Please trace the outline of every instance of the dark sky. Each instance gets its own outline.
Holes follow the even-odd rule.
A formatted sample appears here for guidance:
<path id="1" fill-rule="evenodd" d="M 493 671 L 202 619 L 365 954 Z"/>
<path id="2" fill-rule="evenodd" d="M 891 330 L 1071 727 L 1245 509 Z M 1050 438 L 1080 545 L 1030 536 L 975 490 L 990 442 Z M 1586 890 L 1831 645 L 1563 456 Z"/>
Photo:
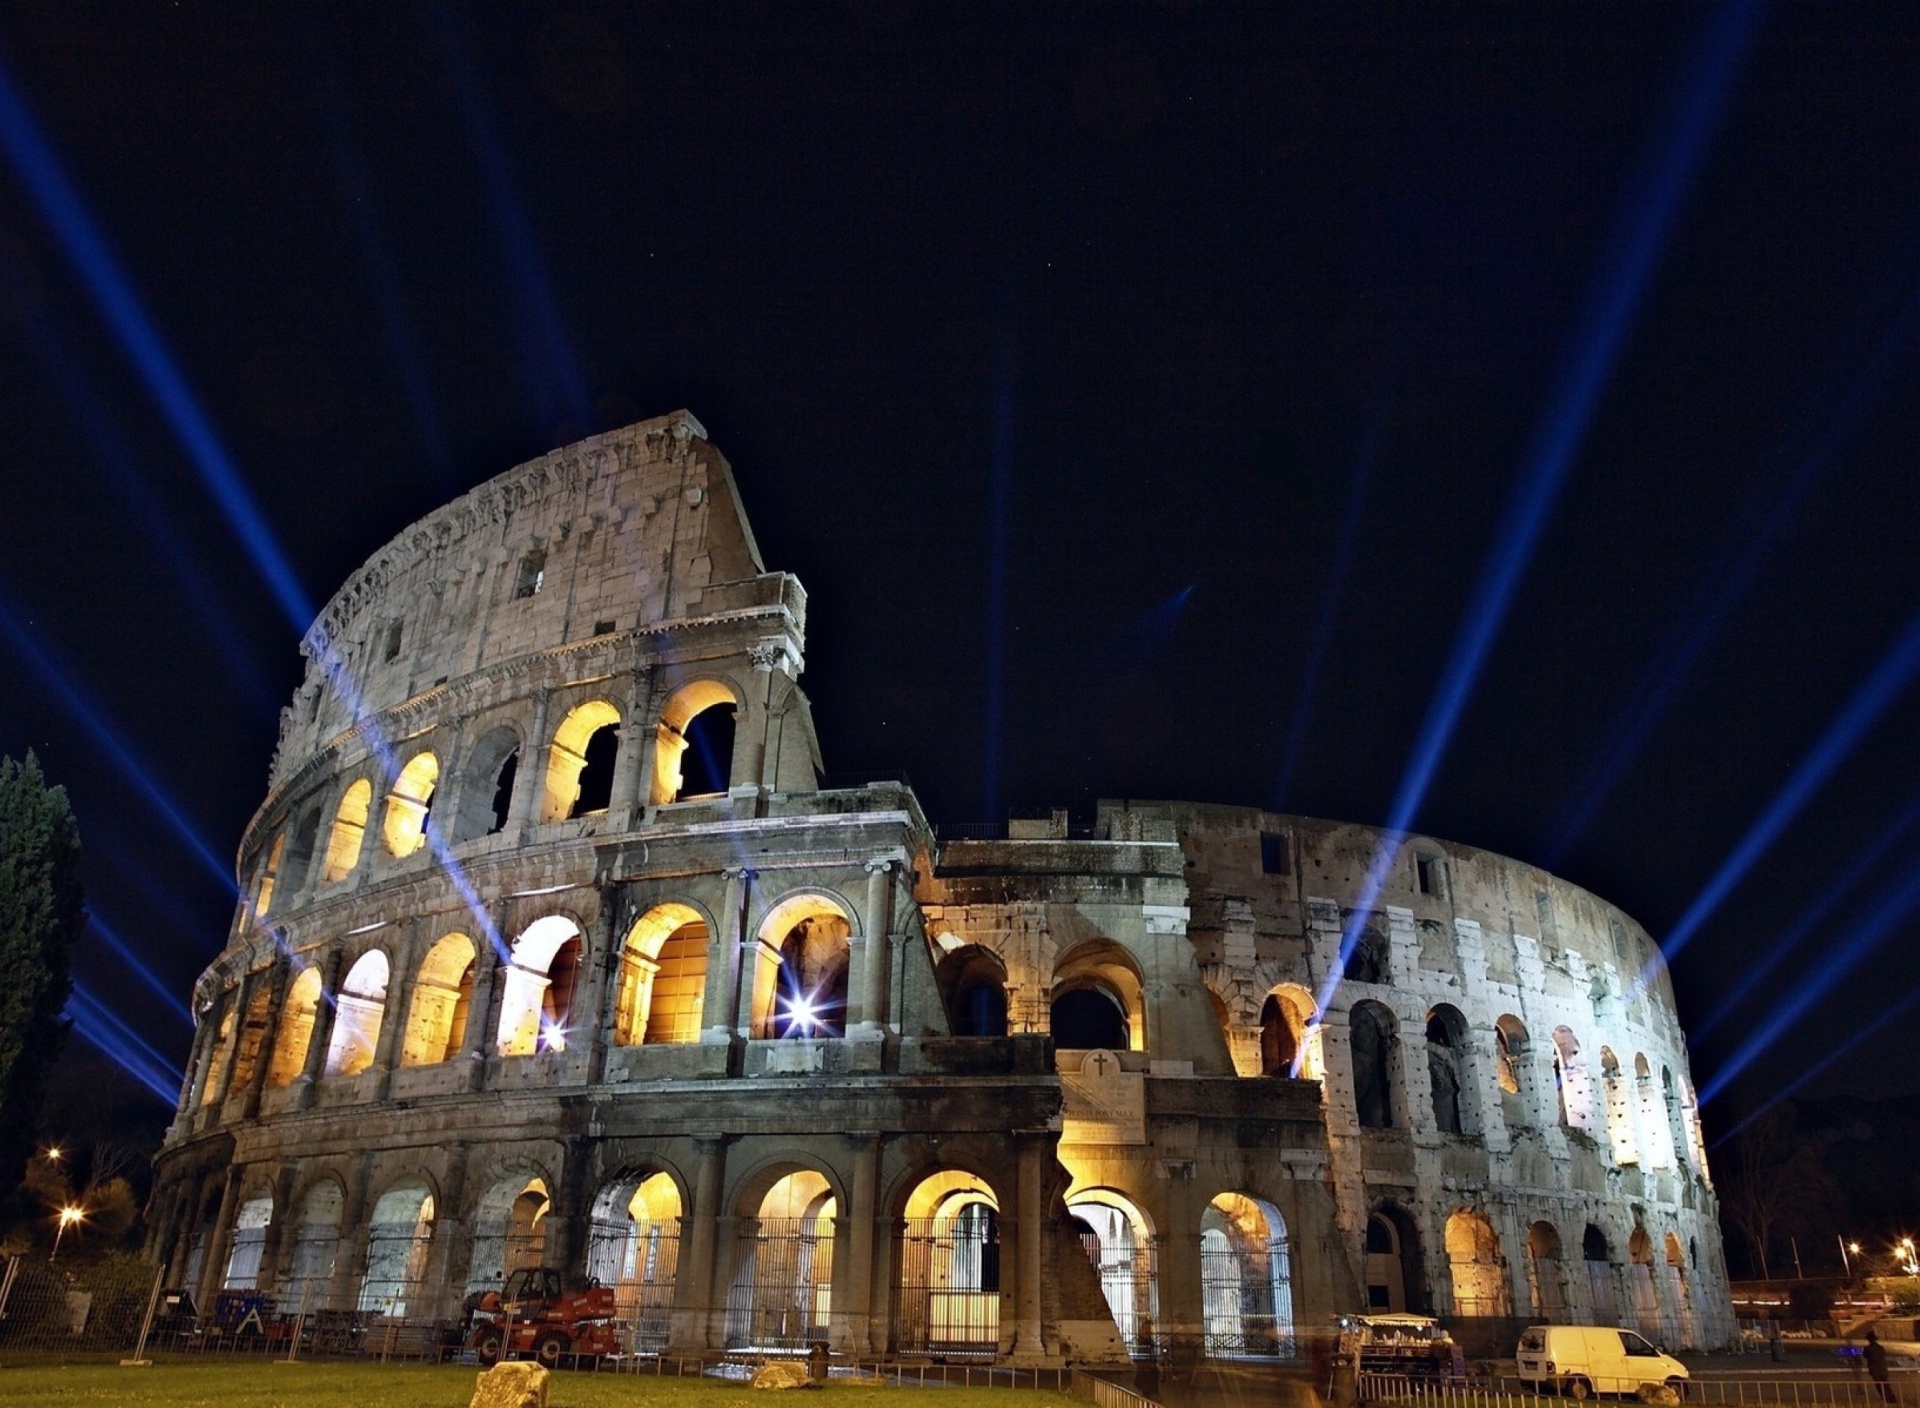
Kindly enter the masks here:
<path id="1" fill-rule="evenodd" d="M 17 123 L 0 157 L 0 595 L 0 753 L 36 748 L 81 817 L 93 912 L 150 967 L 168 1003 L 93 934 L 77 962 L 81 981 L 176 1064 L 187 1050 L 183 994 L 226 937 L 232 899 L 22 646 L 45 655 L 222 866 L 263 792 L 278 710 L 299 678 L 298 631 L 258 565 L 279 553 L 313 609 L 392 534 L 465 488 L 583 433 L 688 406 L 732 461 L 769 567 L 797 572 L 813 596 L 807 676 L 830 772 L 849 781 L 907 772 L 938 820 L 1130 795 L 1222 800 L 1374 823 L 1388 820 L 1448 663 L 1499 552 L 1522 566 L 1413 825 L 1549 866 L 1668 934 L 1906 630 L 1920 601 L 1914 302 L 1920 279 L 1920 31 L 1905 7 L 1805 8 L 883 4 L 639 6 L 61 4 L 0 10 L 0 67 L 159 340 L 142 360 L 84 273 L 84 241 L 36 200 Z M 1873 1059 L 1909 1027 L 1920 963 L 1901 887 L 1920 870 L 1920 825 L 1878 846 L 1917 794 L 1915 689 L 1895 670 L 1888 695 L 1673 964 L 1702 1086 L 1779 1007 L 1865 954 L 1706 1110 L 1709 1131 L 1890 1011 L 1889 1025 L 1808 1087 L 1906 1090 L 1915 1077 Z M 1699 1032 L 1730 990 L 1852 871 L 1859 874 L 1731 1016 Z M 1534 540 L 1509 510 L 1557 438 L 1569 451 Z M 204 473 L 222 451 L 272 538 L 249 546 Z M 1590 415 L 1564 412 L 1581 358 L 1593 374 Z M 220 449 L 191 452 L 178 426 L 199 415 Z M 193 409 L 155 393 L 155 366 L 171 368 Z"/>

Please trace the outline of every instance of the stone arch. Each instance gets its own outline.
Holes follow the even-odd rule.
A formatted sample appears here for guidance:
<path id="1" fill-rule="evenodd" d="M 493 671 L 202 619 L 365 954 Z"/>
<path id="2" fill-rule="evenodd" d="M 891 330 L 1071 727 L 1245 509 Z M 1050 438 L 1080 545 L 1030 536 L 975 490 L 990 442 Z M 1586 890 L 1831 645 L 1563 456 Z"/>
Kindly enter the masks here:
<path id="1" fill-rule="evenodd" d="M 712 928 L 704 913 L 686 903 L 670 902 L 655 905 L 633 923 L 622 946 L 615 993 L 613 1042 L 621 1046 L 698 1041 Z"/>
<path id="2" fill-rule="evenodd" d="M 226 1289 L 251 1290 L 257 1288 L 267 1234 L 274 1212 L 274 1201 L 270 1189 L 256 1188 L 240 1203 L 233 1216 L 228 1258 L 221 1284 Z"/>
<path id="3" fill-rule="evenodd" d="M 292 1313 L 331 1308 L 329 1292 L 337 1258 L 345 1207 L 345 1189 L 339 1178 L 329 1171 L 311 1179 L 293 1202 L 289 1244 L 282 1255 L 283 1272 L 276 1279 L 279 1304 Z"/>
<path id="4" fill-rule="evenodd" d="M 371 948 L 361 955 L 349 970 L 336 997 L 331 1037 L 325 1067 L 325 1075 L 351 1077 L 370 1069 L 377 1053 L 391 971 L 388 957 L 383 949 Z"/>
<path id="5" fill-rule="evenodd" d="M 1633 1095 L 1627 1079 L 1623 1075 L 1618 1057 L 1611 1048 L 1603 1045 L 1600 1052 L 1601 1079 L 1607 1127 L 1616 1164 L 1623 1166 L 1636 1165 L 1639 1161 L 1639 1142 L 1637 1137 Z"/>
<path id="6" fill-rule="evenodd" d="M 1050 1021 L 1056 1044 L 1063 1049 L 1105 1049 L 1146 1050 L 1145 987 L 1136 962 L 1123 946 L 1109 939 L 1090 939 L 1072 947 L 1056 961 L 1051 988 Z"/>
<path id="7" fill-rule="evenodd" d="M 313 799 L 307 806 L 291 829 L 291 839 L 276 884 L 276 893 L 282 897 L 295 893 L 313 881 L 319 830 L 324 813 L 318 800 Z"/>
<path id="8" fill-rule="evenodd" d="M 1604 1230 L 1594 1223 L 1587 1223 L 1582 1240 L 1582 1256 L 1585 1264 L 1589 1295 L 1589 1306 L 1594 1323 L 1600 1325 L 1618 1325 L 1620 1321 L 1620 1303 L 1618 1291 L 1618 1273 L 1613 1261 L 1610 1242 Z"/>
<path id="9" fill-rule="evenodd" d="M 1654 1249 L 1653 1242 L 1643 1226 L 1635 1226 L 1628 1240 L 1627 1280 L 1630 1306 L 1636 1328 L 1647 1338 L 1658 1340 L 1660 1336 L 1660 1316 L 1658 1296 L 1655 1286 Z"/>
<path id="10" fill-rule="evenodd" d="M 504 722 L 488 730 L 477 741 L 467 756 L 450 837 L 456 843 L 474 840 L 503 831 L 507 823 L 520 760 L 521 738 L 518 728 Z"/>
<path id="11" fill-rule="evenodd" d="M 321 999 L 322 977 L 318 967 L 308 966 L 298 973 L 289 984 L 283 1004 L 274 1047 L 268 1069 L 267 1085 L 276 1089 L 288 1086 L 302 1074 L 309 1045 L 312 1039 Z"/>
<path id="12" fill-rule="evenodd" d="M 1201 1270 L 1205 1352 L 1212 1357 L 1293 1357 L 1293 1327 L 1289 1247 L 1285 1221 L 1273 1204 L 1236 1191 L 1216 1195 L 1203 1212 L 1201 1222 Z"/>
<path id="13" fill-rule="evenodd" d="M 1112 1187 L 1092 1187 L 1070 1193 L 1065 1200 L 1090 1262 L 1099 1275 L 1102 1292 L 1123 1342 L 1129 1346 L 1137 1346 L 1158 1322 L 1157 1271 L 1154 1255 L 1154 1230 L 1150 1219 L 1135 1201 Z"/>
<path id="14" fill-rule="evenodd" d="M 564 914 L 549 914 L 531 922 L 513 942 L 504 980 L 496 1047 L 502 1057 L 566 1049 L 576 983 L 583 959 L 583 933 L 576 919 Z"/>
<path id="15" fill-rule="evenodd" d="M 621 1174 L 603 1185 L 592 1204 L 586 1268 L 590 1280 L 614 1288 L 617 1314 L 631 1326 L 636 1352 L 658 1352 L 667 1345 L 676 1282 L 680 1233 L 687 1200 L 674 1173 L 648 1166 Z"/>
<path id="16" fill-rule="evenodd" d="M 1297 1072 L 1302 1079 L 1319 1079 L 1317 1043 L 1308 1040 L 1317 1008 L 1312 995 L 1303 987 L 1288 982 L 1274 986 L 1265 997 L 1260 1014 L 1261 1034 L 1261 1073 L 1266 1076 L 1291 1077 Z"/>
<path id="17" fill-rule="evenodd" d="M 437 1064 L 453 1057 L 462 1050 L 471 1013 L 473 989 L 477 971 L 477 951 L 471 938 L 455 931 L 438 939 L 421 962 L 415 979 L 400 1060 L 403 1067 Z"/>
<path id="18" fill-rule="evenodd" d="M 272 983 L 259 980 L 245 1007 L 233 1036 L 233 1075 L 227 1083 L 231 1091 L 246 1090 L 252 1082 L 261 1060 L 270 1058 L 271 1053 L 263 1050 L 270 1016 L 273 997 Z"/>
<path id="19" fill-rule="evenodd" d="M 434 1190 L 425 1177 L 415 1174 L 394 1181 L 376 1198 L 369 1218 L 366 1259 L 357 1307 L 360 1311 L 401 1318 L 423 1303 L 428 1295 L 424 1277 L 436 1213 Z"/>
<path id="20" fill-rule="evenodd" d="M 1367 1309 L 1394 1313 L 1424 1310 L 1427 1305 L 1422 1244 L 1418 1226 L 1409 1213 L 1391 1200 L 1379 1202 L 1369 1214 L 1363 1238 Z"/>
<path id="21" fill-rule="evenodd" d="M 968 1170 L 949 1167 L 926 1172 L 906 1190 L 895 1274 L 892 1339 L 896 1353 L 992 1353 L 998 1345 L 1002 1263 L 999 1229 L 1000 1203 L 989 1181 Z"/>
<path id="22" fill-rule="evenodd" d="M 1527 1263 L 1531 1312 L 1534 1318 L 1549 1323 L 1569 1323 L 1569 1315 L 1561 1241 L 1558 1229 L 1550 1221 L 1540 1220 L 1530 1224 L 1527 1237 Z"/>
<path id="23" fill-rule="evenodd" d="M 1591 1087 L 1584 1055 L 1571 1029 L 1563 1025 L 1555 1028 L 1552 1034 L 1554 1070 L 1559 1122 L 1567 1128 L 1589 1131 L 1593 1128 L 1594 1114 Z"/>
<path id="24" fill-rule="evenodd" d="M 1504 1317 L 1511 1314 L 1505 1263 L 1497 1233 L 1488 1218 L 1475 1208 L 1463 1207 L 1450 1214 L 1445 1224 L 1445 1245 L 1450 1269 L 1454 1314 L 1461 1317 Z"/>
<path id="25" fill-rule="evenodd" d="M 725 792 L 731 782 L 731 751 L 733 724 L 738 716 L 741 698 L 730 682 L 705 677 L 682 684 L 666 699 L 655 734 L 655 750 L 648 800 L 654 805 L 670 804 L 694 796 Z M 688 789 L 685 764 L 690 746 L 699 762 L 698 772 L 706 780 L 720 785 L 708 792 Z M 716 756 L 702 757 L 703 749 L 712 748 Z M 716 755 L 723 745 L 728 756 Z M 720 727 L 722 714 L 726 716 L 726 727 Z M 724 741 L 715 735 L 726 734 Z"/>
<path id="26" fill-rule="evenodd" d="M 943 997 L 953 1036 L 1003 1037 L 1008 1033 L 1007 974 L 1006 964 L 999 954 L 983 944 L 963 944 L 943 954 L 937 966 L 935 976 Z"/>
<path id="27" fill-rule="evenodd" d="M 552 1184 L 544 1170 L 524 1162 L 512 1171 L 502 1171 L 474 1203 L 470 1222 L 472 1241 L 466 1288 L 467 1293 L 500 1289 L 515 1270 L 544 1265 L 546 1219 L 552 1208 Z"/>
<path id="28" fill-rule="evenodd" d="M 283 825 L 276 833 L 254 871 L 252 884 L 250 888 L 252 913 L 255 919 L 264 919 L 271 910 L 279 873 L 283 864 L 288 842 L 288 830 Z"/>
<path id="29" fill-rule="evenodd" d="M 1356 1119 L 1362 1128 L 1381 1129 L 1403 1127 L 1402 1078 L 1397 1023 L 1391 1010 L 1376 1001 L 1364 1000 L 1350 1008 L 1348 1023 L 1349 1047 L 1352 1062 Z"/>
<path id="30" fill-rule="evenodd" d="M 1517 1016 L 1507 1013 L 1497 1018 L 1494 1029 L 1494 1055 L 1496 1083 L 1501 1093 L 1502 1114 L 1509 1127 L 1524 1127 L 1534 1124 L 1531 1106 L 1531 1082 L 1529 1077 L 1530 1039 L 1526 1026 Z"/>
<path id="31" fill-rule="evenodd" d="M 785 895 L 767 911 L 759 926 L 752 980 L 751 1035 L 757 1038 L 837 1037 L 844 1034 L 851 953 L 850 938 L 856 932 L 852 907 L 826 891 L 808 890 Z"/>
<path id="32" fill-rule="evenodd" d="M 1665 1235 L 1663 1247 L 1664 1254 L 1660 1271 L 1666 1293 L 1664 1300 L 1669 1309 L 1667 1338 L 1670 1342 L 1690 1347 L 1697 1342 L 1688 1265 L 1682 1242 L 1677 1233 L 1671 1230 Z"/>
<path id="33" fill-rule="evenodd" d="M 620 711 L 606 699 L 593 699 L 572 707 L 555 730 L 548 751 L 540 818 L 545 823 L 605 812 L 610 803 L 612 782 L 619 746 Z"/>
<path id="34" fill-rule="evenodd" d="M 739 1239 L 733 1253 L 724 1338 L 728 1348 L 790 1349 L 826 1340 L 831 1322 L 835 1239 L 839 1199 L 832 1181 L 817 1169 L 790 1161 L 764 1166 L 745 1182 L 735 1202 Z"/>
<path id="35" fill-rule="evenodd" d="M 360 777 L 351 782 L 344 791 L 336 808 L 326 847 L 321 883 L 329 885 L 345 880 L 357 866 L 371 809 L 372 785 L 368 778 Z"/>
<path id="36" fill-rule="evenodd" d="M 382 830 L 384 844 L 390 855 L 400 859 L 415 854 L 426 842 L 429 819 L 440 776 L 440 761 L 431 750 L 422 750 L 414 755 L 402 766 L 388 795 Z"/>
<path id="37" fill-rule="evenodd" d="M 1470 1062 L 1470 1042 L 1466 1019 L 1457 1007 L 1442 1002 L 1428 1011 L 1425 1033 L 1426 1059 L 1432 1108 L 1436 1127 L 1442 1133 L 1466 1136 L 1479 1134 L 1479 1122 Z"/>

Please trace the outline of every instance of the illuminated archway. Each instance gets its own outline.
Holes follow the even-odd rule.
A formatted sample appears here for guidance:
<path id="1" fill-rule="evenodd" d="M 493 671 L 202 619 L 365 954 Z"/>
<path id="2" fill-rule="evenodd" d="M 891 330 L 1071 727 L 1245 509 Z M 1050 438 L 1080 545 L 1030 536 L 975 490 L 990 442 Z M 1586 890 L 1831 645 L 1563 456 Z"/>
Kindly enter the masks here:
<path id="1" fill-rule="evenodd" d="M 289 1085 L 302 1074 L 308 1049 L 316 1023 L 322 985 L 321 974 L 317 968 L 309 966 L 300 972 L 289 985 L 285 997 L 267 1078 L 268 1087 L 278 1089 Z"/>
<path id="2" fill-rule="evenodd" d="M 353 1077 L 373 1066 L 382 1025 L 390 971 L 387 955 L 377 948 L 362 955 L 349 971 L 337 999 L 325 1071 L 328 1076 Z"/>
<path id="3" fill-rule="evenodd" d="M 835 900 L 823 894 L 808 892 L 787 897 L 774 906 L 760 925 L 752 981 L 752 1036 L 760 1038 L 839 1037 L 845 1032 L 852 925 L 850 913 Z"/>
<path id="4" fill-rule="evenodd" d="M 549 915 L 532 922 L 513 943 L 504 981 L 497 1041 L 500 1056 L 519 1056 L 567 1048 L 572 1004 L 582 950 L 581 932 L 573 920 L 561 915 Z"/>
<path id="5" fill-rule="evenodd" d="M 587 1258 L 588 1276 L 600 1284 L 614 1287 L 617 1314 L 631 1326 L 635 1352 L 657 1352 L 667 1345 L 675 1284 L 683 1203 L 679 1188 L 667 1173 L 659 1172 L 619 1179 L 603 1188 L 593 1203 Z"/>
<path id="6" fill-rule="evenodd" d="M 1144 987 L 1135 963 L 1119 944 L 1096 939 L 1075 946 L 1060 958 L 1055 970 L 1051 992 L 1050 1023 L 1056 1045 L 1062 1049 L 1086 1049 L 1145 1050 L 1146 1019 Z"/>
<path id="7" fill-rule="evenodd" d="M 1527 1242 L 1529 1291 L 1533 1318 L 1551 1323 L 1567 1323 L 1569 1318 L 1562 1255 L 1562 1244 L 1558 1229 L 1551 1223 L 1543 1220 L 1534 1222 L 1529 1228 Z"/>
<path id="8" fill-rule="evenodd" d="M 709 927 L 701 914 L 686 904 L 670 903 L 655 906 L 633 924 L 622 947 L 615 996 L 613 1042 L 619 1046 L 695 1042 L 699 1037 L 710 941 Z"/>
<path id="9" fill-rule="evenodd" d="M 1569 1128 L 1590 1131 L 1593 1124 L 1593 1108 L 1591 1088 L 1584 1056 L 1576 1038 L 1567 1026 L 1558 1026 L 1552 1032 L 1554 1071 L 1557 1093 L 1559 1123 Z"/>
<path id="10" fill-rule="evenodd" d="M 515 1270 L 544 1264 L 545 1220 L 551 1208 L 551 1193 L 544 1178 L 522 1171 L 493 1182 L 475 1206 L 471 1228 L 473 1236 L 466 1292 L 500 1289 Z"/>
<path id="11" fill-rule="evenodd" d="M 602 812 L 608 808 L 619 743 L 620 713 L 609 701 L 593 700 L 572 708 L 555 731 L 549 750 L 540 820 L 557 821 Z"/>
<path id="12" fill-rule="evenodd" d="M 894 1348 L 901 1353 L 994 1353 L 998 1346 L 1001 1273 L 998 1202 L 989 1184 L 967 1171 L 948 1169 L 932 1173 L 917 1183 L 906 1201 L 897 1271 L 893 1334 Z"/>
<path id="13" fill-rule="evenodd" d="M 1311 994 L 1295 984 L 1279 984 L 1269 991 L 1261 1009 L 1261 1072 L 1264 1076 L 1291 1077 L 1297 1063 L 1299 1079 L 1321 1079 L 1320 1046 L 1313 1028 L 1315 1004 Z"/>
<path id="14" fill-rule="evenodd" d="M 425 1294 L 424 1275 L 435 1215 L 435 1199 L 425 1182 L 411 1178 L 388 1188 L 375 1203 L 369 1225 L 366 1264 L 357 1309 L 394 1318 L 408 1315 L 410 1306 L 418 1306 Z"/>
<path id="15" fill-rule="evenodd" d="M 328 839 L 322 877 L 322 884 L 333 884 L 345 879 L 357 865 L 371 806 L 372 790 L 370 781 L 364 777 L 354 781 L 345 791 L 337 808 Z"/>
<path id="16" fill-rule="evenodd" d="M 1503 1317 L 1512 1313 L 1504 1263 L 1497 1234 L 1485 1215 L 1471 1209 L 1460 1209 L 1448 1217 L 1445 1228 L 1445 1244 L 1450 1270 L 1455 1314 L 1462 1317 Z"/>
<path id="17" fill-rule="evenodd" d="M 512 796 L 519 772 L 520 738 L 512 727 L 503 725 L 490 730 L 477 741 L 467 759 L 452 829 L 452 840 L 463 843 L 503 831 L 509 818 Z"/>
<path id="18" fill-rule="evenodd" d="M 730 1284 L 725 1333 L 727 1349 L 792 1349 L 827 1340 L 832 1304 L 836 1197 L 826 1178 L 815 1170 L 799 1169 L 779 1177 L 741 1220 L 735 1273 Z"/>
<path id="19" fill-rule="evenodd" d="M 416 853 L 426 843 L 426 829 L 440 774 L 439 759 L 431 752 L 423 751 L 409 760 L 401 770 L 388 797 L 383 827 L 383 838 L 388 852 L 397 859 Z"/>
<path id="20" fill-rule="evenodd" d="M 458 1054 L 464 1045 L 478 960 L 473 942 L 465 934 L 451 933 L 436 941 L 421 964 L 415 980 L 400 1061 L 406 1067 L 441 1063 Z"/>
<path id="21" fill-rule="evenodd" d="M 1659 1305 L 1654 1283 L 1654 1252 L 1652 1240 L 1643 1227 L 1636 1227 L 1629 1238 L 1627 1276 L 1630 1305 L 1636 1327 L 1644 1337 L 1656 1340 L 1661 1339 Z"/>
<path id="22" fill-rule="evenodd" d="M 228 1260 L 222 1283 L 228 1289 L 249 1290 L 257 1287 L 268 1228 L 272 1220 L 273 1200 L 270 1193 L 262 1191 L 254 1194 L 241 1204 L 235 1213 Z"/>
<path id="23" fill-rule="evenodd" d="M 1118 1191 L 1094 1187 L 1068 1196 L 1065 1204 L 1074 1218 L 1088 1260 L 1098 1273 L 1104 1297 L 1122 1339 L 1130 1347 L 1136 1347 L 1157 1322 L 1157 1284 L 1152 1227 L 1138 1206 Z"/>
<path id="24" fill-rule="evenodd" d="M 717 680 L 697 680 L 681 687 L 666 701 L 656 732 L 654 762 L 648 800 L 655 805 L 664 805 L 694 796 L 725 792 L 731 781 L 732 722 L 737 715 L 738 701 L 731 687 Z M 687 763 L 690 746 L 694 753 L 694 787 L 689 787 Z"/>
<path id="25" fill-rule="evenodd" d="M 1234 1191 L 1215 1196 L 1201 1218 L 1202 1295 L 1206 1354 L 1213 1357 L 1293 1357 L 1293 1330 L 1289 1251 L 1285 1223 L 1277 1209 L 1269 1203 Z"/>

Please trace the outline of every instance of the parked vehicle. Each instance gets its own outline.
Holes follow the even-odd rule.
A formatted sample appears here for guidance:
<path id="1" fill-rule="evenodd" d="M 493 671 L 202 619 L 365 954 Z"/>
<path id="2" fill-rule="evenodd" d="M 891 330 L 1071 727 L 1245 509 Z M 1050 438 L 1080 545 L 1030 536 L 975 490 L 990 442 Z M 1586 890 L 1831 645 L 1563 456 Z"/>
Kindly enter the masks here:
<path id="1" fill-rule="evenodd" d="M 1635 1394 L 1645 1385 L 1666 1385 L 1684 1397 L 1689 1374 L 1688 1368 L 1633 1331 L 1606 1327 L 1562 1325 L 1535 1325 L 1523 1331 L 1515 1354 L 1519 1380 L 1535 1385 L 1536 1391 L 1557 1392 L 1581 1401 L 1597 1394 Z"/>
<path id="2" fill-rule="evenodd" d="M 1461 1350 L 1434 1318 L 1415 1314 L 1385 1313 L 1338 1317 L 1339 1351 L 1351 1357 L 1360 1374 L 1404 1375 L 1413 1378 L 1460 1382 L 1464 1380 L 1464 1360 Z"/>
<path id="3" fill-rule="evenodd" d="M 527 1356 L 552 1369 L 567 1359 L 596 1358 L 620 1352 L 613 1289 L 597 1285 L 565 1291 L 560 1273 L 550 1268 L 524 1268 L 511 1274 L 500 1291 L 488 1291 L 469 1300 L 472 1327 L 466 1339 L 482 1366 L 490 1366 L 505 1358 Z"/>

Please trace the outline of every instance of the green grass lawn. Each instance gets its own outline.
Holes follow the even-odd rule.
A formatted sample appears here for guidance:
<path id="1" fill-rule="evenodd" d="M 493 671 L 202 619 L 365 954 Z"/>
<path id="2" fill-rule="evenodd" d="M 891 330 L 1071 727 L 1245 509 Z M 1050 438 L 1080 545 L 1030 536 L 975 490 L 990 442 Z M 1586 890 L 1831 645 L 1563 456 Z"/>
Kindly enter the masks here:
<path id="1" fill-rule="evenodd" d="M 162 1362 L 143 1368 L 94 1365 L 0 1367 L 0 1403 L 7 1408 L 34 1408 L 38 1405 L 150 1405 L 154 1408 L 466 1408 L 478 1371 L 470 1366 L 434 1367 L 348 1363 L 314 1364 L 255 1360 L 215 1364 Z M 780 1396 L 714 1380 L 558 1372 L 550 1379 L 549 1408 L 631 1408 L 769 1408 Z M 1088 1408 L 1084 1401 L 1062 1394 L 1022 1389 L 926 1389 L 942 1408 Z M 807 1394 L 797 1401 L 808 1408 L 902 1408 L 901 1395 L 915 1390 L 835 1381 L 820 1394 Z"/>

